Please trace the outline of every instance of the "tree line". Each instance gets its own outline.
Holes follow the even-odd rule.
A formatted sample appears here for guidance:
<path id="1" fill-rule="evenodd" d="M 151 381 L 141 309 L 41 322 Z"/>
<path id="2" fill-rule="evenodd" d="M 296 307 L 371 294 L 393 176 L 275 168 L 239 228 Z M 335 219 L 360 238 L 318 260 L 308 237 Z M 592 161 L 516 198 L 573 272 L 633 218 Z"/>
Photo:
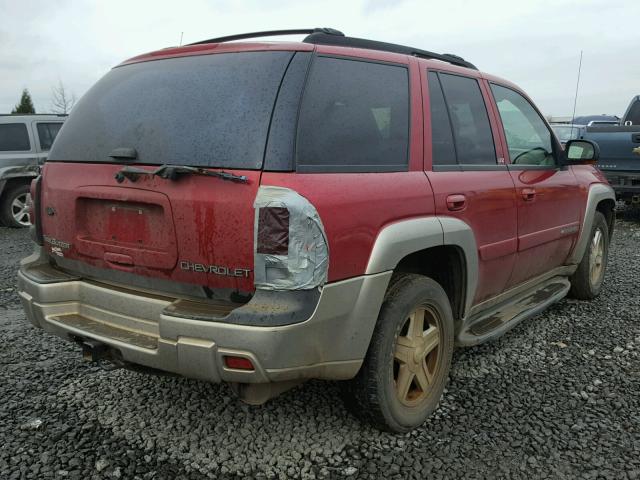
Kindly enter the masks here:
<path id="1" fill-rule="evenodd" d="M 51 107 L 48 113 L 59 114 L 68 114 L 76 102 L 76 97 L 74 93 L 68 92 L 61 80 L 60 80 L 57 86 L 52 87 Z M 24 88 L 22 92 L 20 100 L 11 112 L 13 114 L 35 114 L 36 110 L 31 96 L 27 88 Z"/>

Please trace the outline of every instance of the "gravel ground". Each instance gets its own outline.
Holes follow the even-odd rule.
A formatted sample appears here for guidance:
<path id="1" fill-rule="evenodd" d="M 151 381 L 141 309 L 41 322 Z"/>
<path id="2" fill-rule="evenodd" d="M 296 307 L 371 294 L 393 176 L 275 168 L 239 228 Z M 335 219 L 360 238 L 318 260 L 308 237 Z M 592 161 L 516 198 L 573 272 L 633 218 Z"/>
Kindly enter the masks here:
<path id="1" fill-rule="evenodd" d="M 18 259 L 31 252 L 27 232 L 0 228 L 0 478 L 139 478 L 144 479 L 257 477 L 262 478 L 591 478 L 640 479 L 640 218 L 629 216 L 617 224 L 604 293 L 593 303 L 565 300 L 493 343 L 456 352 L 450 382 L 437 413 L 423 427 L 405 435 L 384 434 L 359 423 L 344 410 L 333 383 L 310 382 L 258 408 L 236 402 L 228 387 L 171 377 L 152 377 L 122 370 L 107 372 L 83 363 L 77 347 L 33 328 L 25 319 L 13 287 Z"/>

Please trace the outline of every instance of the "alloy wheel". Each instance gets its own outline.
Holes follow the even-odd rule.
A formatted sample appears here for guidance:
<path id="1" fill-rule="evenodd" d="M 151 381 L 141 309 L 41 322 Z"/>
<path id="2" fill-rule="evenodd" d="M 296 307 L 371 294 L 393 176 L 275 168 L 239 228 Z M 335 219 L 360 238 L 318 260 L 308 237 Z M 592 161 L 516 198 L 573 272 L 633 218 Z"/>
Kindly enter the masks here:
<path id="1" fill-rule="evenodd" d="M 590 251 L 589 272 L 591 284 L 595 286 L 599 283 L 604 271 L 604 239 L 602 230 L 598 227 L 594 233 L 590 247 Z"/>
<path id="2" fill-rule="evenodd" d="M 29 193 L 24 193 L 15 197 L 11 205 L 11 213 L 15 221 L 19 224 L 23 226 L 27 226 L 31 225 L 28 212 L 31 198 Z"/>
<path id="3" fill-rule="evenodd" d="M 394 350 L 393 367 L 393 377 L 396 395 L 403 405 L 410 407 L 418 405 L 427 397 L 434 380 L 440 361 L 441 347 L 441 321 L 437 312 L 430 307 L 422 306 L 415 309 L 408 317 L 403 325 L 397 338 Z"/>

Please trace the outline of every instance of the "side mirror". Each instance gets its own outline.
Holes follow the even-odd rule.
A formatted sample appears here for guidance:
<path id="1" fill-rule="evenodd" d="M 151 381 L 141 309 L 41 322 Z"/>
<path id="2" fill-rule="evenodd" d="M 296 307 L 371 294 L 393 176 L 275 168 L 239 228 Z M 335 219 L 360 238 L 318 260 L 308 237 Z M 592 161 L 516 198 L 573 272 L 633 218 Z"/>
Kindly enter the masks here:
<path id="1" fill-rule="evenodd" d="M 598 161 L 600 152 L 597 143 L 588 140 L 576 139 L 574 140 L 570 140 L 565 144 L 566 164 L 571 165 L 594 164 Z"/>

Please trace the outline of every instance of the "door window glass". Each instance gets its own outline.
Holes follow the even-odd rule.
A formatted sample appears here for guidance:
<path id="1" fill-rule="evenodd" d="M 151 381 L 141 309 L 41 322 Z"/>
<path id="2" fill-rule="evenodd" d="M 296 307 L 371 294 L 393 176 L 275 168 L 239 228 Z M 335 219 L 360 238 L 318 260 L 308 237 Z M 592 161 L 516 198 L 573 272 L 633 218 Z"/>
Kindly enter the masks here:
<path id="1" fill-rule="evenodd" d="M 0 124 L 0 151 L 29 151 L 31 150 L 29 138 L 26 125 L 22 123 L 12 123 L 8 124 Z"/>
<path id="2" fill-rule="evenodd" d="M 492 84 L 492 89 L 498 108 L 504 129 L 508 147 L 511 163 L 519 165 L 528 165 L 551 166 L 555 165 L 555 159 L 553 153 L 551 134 L 543 120 L 530 103 L 521 95 L 511 89 Z"/>

